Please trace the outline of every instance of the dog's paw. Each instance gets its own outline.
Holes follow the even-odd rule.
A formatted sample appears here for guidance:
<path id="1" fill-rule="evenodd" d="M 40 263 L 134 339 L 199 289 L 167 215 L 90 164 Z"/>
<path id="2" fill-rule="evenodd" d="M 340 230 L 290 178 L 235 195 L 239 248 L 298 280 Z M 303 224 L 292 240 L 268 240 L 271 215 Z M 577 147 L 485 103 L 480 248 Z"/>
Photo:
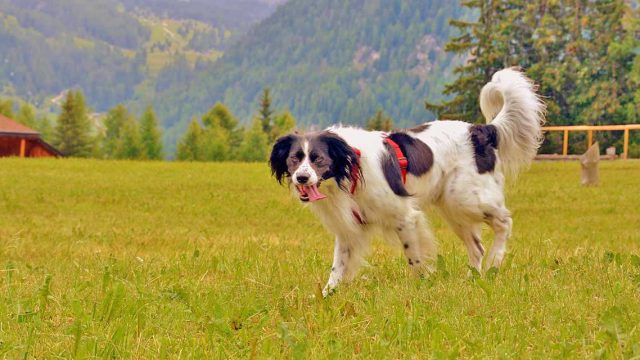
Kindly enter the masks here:
<path id="1" fill-rule="evenodd" d="M 328 284 L 327 284 L 322 291 L 322 294 L 323 298 L 327 298 L 328 296 L 333 295 L 336 291 L 336 286 L 331 286 Z"/>

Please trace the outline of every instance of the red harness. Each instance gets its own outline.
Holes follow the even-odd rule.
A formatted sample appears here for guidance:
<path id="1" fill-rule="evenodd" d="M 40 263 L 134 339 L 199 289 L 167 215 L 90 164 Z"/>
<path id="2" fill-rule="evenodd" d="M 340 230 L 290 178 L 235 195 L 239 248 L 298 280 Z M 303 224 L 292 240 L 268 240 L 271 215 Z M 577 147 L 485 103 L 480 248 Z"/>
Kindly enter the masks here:
<path id="1" fill-rule="evenodd" d="M 399 163 L 402 175 L 403 184 L 406 184 L 406 178 L 408 162 L 407 158 L 406 158 L 398 144 L 388 137 L 384 137 L 384 141 L 391 146 L 394 150 Z"/>
<path id="2" fill-rule="evenodd" d="M 360 178 L 360 162 L 361 152 L 360 150 L 356 148 L 352 148 L 356 155 L 357 159 L 356 158 L 356 162 L 351 168 L 351 182 L 352 182 L 351 186 L 350 191 L 352 195 L 356 192 L 357 184 Z"/>
<path id="3" fill-rule="evenodd" d="M 406 183 L 406 178 L 408 162 L 401 149 L 398 144 L 388 137 L 386 135 L 383 140 L 392 147 L 398 160 L 401 170 L 403 183 Z M 360 165 L 361 151 L 355 147 L 352 148 L 355 153 L 357 157 L 356 163 L 352 166 L 351 171 L 351 186 L 350 191 L 353 196 L 357 188 L 358 181 L 360 180 Z M 352 209 L 352 213 L 357 223 L 361 225 L 365 225 L 366 221 L 361 215 L 357 209 Z"/>

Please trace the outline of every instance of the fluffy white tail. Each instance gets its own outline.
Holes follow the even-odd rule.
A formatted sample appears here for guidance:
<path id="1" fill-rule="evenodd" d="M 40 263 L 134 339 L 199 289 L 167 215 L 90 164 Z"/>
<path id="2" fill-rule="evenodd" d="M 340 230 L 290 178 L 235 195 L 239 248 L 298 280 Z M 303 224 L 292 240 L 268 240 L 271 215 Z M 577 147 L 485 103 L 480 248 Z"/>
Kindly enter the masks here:
<path id="1" fill-rule="evenodd" d="M 498 132 L 498 154 L 502 171 L 507 175 L 516 175 L 521 168 L 528 166 L 535 156 L 543 138 L 541 128 L 545 121 L 544 113 L 546 108 L 544 103 L 536 93 L 536 88 L 532 81 L 521 72 L 514 68 L 508 68 L 494 73 L 491 81 L 484 86 L 480 95 L 480 104 L 481 110 L 487 122 L 495 126 Z"/>

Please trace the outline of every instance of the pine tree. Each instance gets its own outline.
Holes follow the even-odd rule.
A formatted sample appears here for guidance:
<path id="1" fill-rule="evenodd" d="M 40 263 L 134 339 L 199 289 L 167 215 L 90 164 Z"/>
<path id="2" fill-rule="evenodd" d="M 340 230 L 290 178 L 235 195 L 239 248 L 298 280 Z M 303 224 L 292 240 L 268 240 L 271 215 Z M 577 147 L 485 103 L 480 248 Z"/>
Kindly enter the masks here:
<path id="1" fill-rule="evenodd" d="M 591 47 L 587 60 L 587 64 L 590 70 L 582 80 L 586 90 L 580 100 L 583 105 L 579 116 L 592 124 L 612 124 L 629 122 L 624 113 L 624 103 L 628 103 L 635 88 L 630 88 L 628 80 L 632 71 L 633 63 L 640 41 L 639 34 L 633 31 L 629 34 L 624 24 L 638 20 L 624 15 L 633 12 L 623 0 L 595 1 L 592 11 L 593 15 L 588 31 L 593 35 L 589 43 Z"/>
<path id="2" fill-rule="evenodd" d="M 128 117 L 122 127 L 120 135 L 116 147 L 115 154 L 115 158 L 120 159 L 129 159 L 131 160 L 144 158 L 144 155 L 138 125 L 133 117 Z"/>
<path id="3" fill-rule="evenodd" d="M 379 109 L 376 113 L 376 115 L 368 119 L 365 127 L 369 130 L 378 130 L 388 132 L 393 130 L 393 121 L 390 117 L 385 115 L 383 110 Z"/>
<path id="4" fill-rule="evenodd" d="M 205 161 L 224 161 L 229 159 L 231 152 L 229 135 L 228 131 L 218 124 L 213 124 L 215 125 L 205 128 L 202 132 L 202 149 L 201 147 Z"/>
<path id="5" fill-rule="evenodd" d="M 469 59 L 453 71 L 459 76 L 454 82 L 445 86 L 444 95 L 455 95 L 452 99 L 438 104 L 426 102 L 427 110 L 434 112 L 437 118 L 444 119 L 453 119 L 474 122 L 484 122 L 483 118 L 478 105 L 478 97 L 482 86 L 489 81 L 493 73 L 503 68 L 506 56 L 493 44 L 497 25 L 503 21 L 504 15 L 500 0 L 477 0 L 473 1 L 463 1 L 462 5 L 478 12 L 479 16 L 476 22 L 452 19 L 448 22 L 459 30 L 461 35 L 450 40 L 445 47 L 446 51 L 452 52 Z"/>
<path id="6" fill-rule="evenodd" d="M 274 122 L 269 139 L 269 143 L 273 143 L 275 140 L 293 130 L 296 126 L 296 120 L 294 116 L 287 110 L 286 110 L 279 114 L 275 117 Z"/>
<path id="7" fill-rule="evenodd" d="M 231 149 L 232 153 L 236 152 L 240 145 L 243 139 L 243 129 L 239 126 L 239 122 L 235 115 L 231 113 L 227 106 L 222 103 L 217 103 L 212 109 L 212 113 L 219 119 L 219 123 L 222 127 L 228 131 L 229 135 L 229 145 Z"/>
<path id="8" fill-rule="evenodd" d="M 142 116 L 140 125 L 141 131 L 141 138 L 143 153 L 143 157 L 150 160 L 159 160 L 163 158 L 163 149 L 161 139 L 161 134 L 158 128 L 158 122 L 153 108 L 149 105 Z"/>
<path id="9" fill-rule="evenodd" d="M 113 159 L 117 158 L 118 145 L 122 135 L 124 125 L 128 122 L 132 120 L 132 116 L 124 105 L 119 104 L 109 111 L 104 121 L 105 131 L 103 139 L 103 152 L 105 157 L 109 159 Z"/>
<path id="10" fill-rule="evenodd" d="M 239 155 L 241 160 L 252 162 L 265 161 L 268 153 L 268 138 L 267 134 L 263 130 L 261 118 L 255 118 L 250 129 L 248 129 L 245 133 L 244 139 L 240 149 Z"/>
<path id="11" fill-rule="evenodd" d="M 204 115 L 202 119 L 204 126 L 211 126 L 215 123 L 230 131 L 234 130 L 238 125 L 238 120 L 223 103 L 218 102 Z"/>
<path id="12" fill-rule="evenodd" d="M 262 129 L 265 134 L 271 134 L 271 129 L 273 125 L 272 120 L 273 111 L 271 108 L 271 101 L 270 90 L 268 87 L 264 87 L 262 95 L 260 101 L 259 118 L 261 123 Z"/>
<path id="13" fill-rule="evenodd" d="M 232 148 L 237 146 L 241 140 L 237 139 L 238 134 L 237 127 L 238 121 L 231 113 L 226 106 L 221 103 L 217 103 L 201 118 L 204 125 L 203 138 L 203 148 L 205 159 L 209 161 L 223 161 L 232 158 Z"/>
<path id="14" fill-rule="evenodd" d="M 62 110 L 57 122 L 54 132 L 54 141 L 56 146 L 64 156 L 81 157 L 87 157 L 91 155 L 92 147 L 92 140 L 90 135 L 91 129 L 91 125 L 88 117 L 83 95 L 79 92 L 69 91 L 62 105 Z"/>
<path id="15" fill-rule="evenodd" d="M 180 141 L 177 146 L 177 152 L 176 156 L 178 160 L 185 161 L 200 161 L 204 160 L 202 153 L 202 133 L 203 131 L 195 117 L 191 122 L 188 129 Z"/>
<path id="16" fill-rule="evenodd" d="M 37 123 L 36 122 L 36 118 L 34 109 L 29 104 L 25 103 L 21 106 L 15 119 L 20 123 L 32 129 L 36 128 Z"/>
<path id="17" fill-rule="evenodd" d="M 39 118 L 36 123 L 36 128 L 40 134 L 41 138 L 48 142 L 51 141 L 53 134 L 53 126 L 48 116 L 44 115 Z"/>
<path id="18" fill-rule="evenodd" d="M 636 54 L 631 66 L 631 70 L 628 79 L 628 87 L 635 90 L 630 91 L 628 95 L 630 99 L 625 106 L 626 115 L 630 122 L 636 123 L 640 123 L 640 54 Z M 640 41 L 640 35 L 636 36 L 633 35 L 640 34 L 640 8 L 628 12 L 630 15 L 627 19 L 628 23 L 627 36 L 625 43 L 635 43 L 637 48 L 638 41 Z"/>
<path id="19" fill-rule="evenodd" d="M 531 35 L 532 47 L 527 53 L 530 59 L 526 65 L 527 74 L 540 85 L 539 93 L 545 96 L 545 102 L 547 106 L 547 113 L 546 117 L 549 124 L 573 124 L 581 120 L 576 117 L 575 104 L 575 98 L 579 92 L 577 80 L 578 74 L 583 71 L 584 65 L 585 45 L 582 38 L 582 25 L 589 21 L 585 16 L 583 1 L 577 1 L 571 6 L 557 2 L 549 2 L 542 0 L 536 0 L 529 5 L 524 15 L 527 20 L 527 28 L 534 29 Z"/>
<path id="20" fill-rule="evenodd" d="M 13 101 L 9 100 L 0 100 L 0 114 L 13 119 L 14 117 L 13 109 L 14 107 Z"/>

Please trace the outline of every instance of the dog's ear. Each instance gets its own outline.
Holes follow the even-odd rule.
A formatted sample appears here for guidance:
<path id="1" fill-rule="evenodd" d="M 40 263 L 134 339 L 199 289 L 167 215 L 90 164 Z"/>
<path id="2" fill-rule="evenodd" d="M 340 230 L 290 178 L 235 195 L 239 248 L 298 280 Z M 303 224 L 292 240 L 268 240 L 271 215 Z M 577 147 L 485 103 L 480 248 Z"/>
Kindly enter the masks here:
<path id="1" fill-rule="evenodd" d="M 272 174 L 277 180 L 281 184 L 285 177 L 289 175 L 288 172 L 288 167 L 286 161 L 289 155 L 291 147 L 293 143 L 298 136 L 294 134 L 290 134 L 279 138 L 274 145 L 271 153 L 269 162 L 271 169 Z"/>
<path id="2" fill-rule="evenodd" d="M 360 179 L 362 179 L 362 175 L 360 171 L 358 158 L 353 148 L 346 143 L 342 138 L 335 134 L 328 131 L 324 131 L 319 136 L 319 140 L 322 141 L 326 144 L 328 154 L 332 161 L 331 168 L 331 174 L 335 179 L 340 189 L 347 191 L 347 190 L 343 182 L 346 179 L 353 181 L 352 175 L 354 167 Z"/>

